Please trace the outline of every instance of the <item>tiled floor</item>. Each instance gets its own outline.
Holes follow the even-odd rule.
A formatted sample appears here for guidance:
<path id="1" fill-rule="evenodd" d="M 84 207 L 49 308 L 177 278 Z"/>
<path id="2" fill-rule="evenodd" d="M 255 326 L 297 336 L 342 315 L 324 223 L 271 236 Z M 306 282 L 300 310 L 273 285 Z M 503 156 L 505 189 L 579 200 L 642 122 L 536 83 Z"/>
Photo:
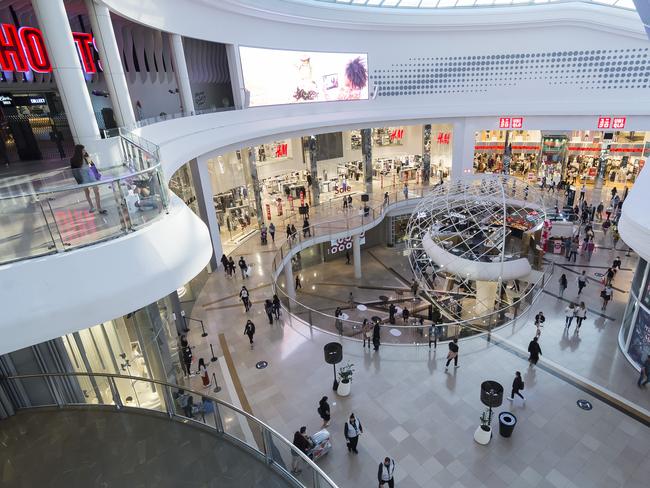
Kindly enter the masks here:
<path id="1" fill-rule="evenodd" d="M 320 396 L 329 395 L 333 420 L 330 428 L 335 448 L 317 463 L 342 487 L 372 486 L 376 481 L 377 464 L 386 454 L 396 458 L 398 487 L 480 488 L 485 487 L 621 487 L 632 488 L 646 486 L 650 475 L 650 466 L 643 462 L 650 453 L 650 429 L 541 367 L 529 367 L 527 362 L 506 349 L 480 338 L 461 341 L 460 369 L 444 372 L 445 345 L 432 352 L 426 347 L 382 347 L 378 353 L 363 351 L 360 342 L 343 339 L 344 361 L 354 362 L 355 374 L 350 397 L 340 398 L 331 390 L 332 368 L 323 362 L 323 344 L 338 339 L 284 316 L 281 324 L 269 325 L 261 303 L 271 295 L 269 271 L 273 244 L 263 250 L 253 238 L 235 252 L 255 264 L 253 276 L 242 283 L 241 277 L 226 279 L 221 272 L 210 277 L 192 314 L 205 320 L 209 336 L 202 340 L 199 330 L 190 332 L 190 342 L 196 344 L 196 355 L 209 357 L 208 341 L 215 343 L 217 334 L 224 333 L 253 413 L 290 438 L 301 424 L 313 432 L 321 428 L 316 409 Z M 627 295 L 617 291 L 606 313 L 612 320 L 599 316 L 598 288 L 592 281 L 584 296 L 591 311 L 578 337 L 563 335 L 563 304 L 552 295 L 543 294 L 533 308 L 545 310 L 548 319 L 541 338 L 544 357 L 645 407 L 650 407 L 648 391 L 636 388 L 636 373 L 619 351 L 616 337 Z M 479 446 L 472 438 L 483 409 L 479 399 L 480 382 L 494 378 L 509 389 L 515 370 L 521 370 L 526 384 L 526 402 L 505 400 L 497 412 L 508 409 L 519 418 L 513 436 L 507 439 L 495 434 L 489 446 Z M 348 454 L 343 441 L 343 421 L 352 410 L 364 425 L 358 456 Z M 616 253 L 623 258 L 623 268 L 634 268 L 636 260 L 604 248 L 612 246 L 597 233 L 599 248 L 590 263 L 578 261 L 577 265 L 606 266 Z M 497 336 L 526 347 L 533 330 L 527 315 L 514 326 L 497 332 Z M 254 305 L 247 315 L 238 301 L 237 293 L 242 284 L 248 285 Z M 364 266 L 365 278 L 393 286 L 398 282 L 384 273 L 374 277 L 374 265 Z M 242 331 L 247 317 L 256 323 L 255 349 L 251 349 Z M 573 272 L 557 267 L 547 292 L 555 293 L 558 273 L 568 273 L 570 286 L 565 296 L 572 297 Z M 324 286 L 314 294 L 327 305 L 341 298 Z M 625 290 L 632 273 L 626 270 L 617 275 L 615 286 Z M 575 402 L 585 397 L 595 405 L 592 411 L 579 410 Z M 261 360 L 270 362 L 267 369 L 257 370 L 254 365 Z M 333 269 L 344 264 L 328 263 Z"/>
<path id="2" fill-rule="evenodd" d="M 267 466 L 263 459 L 256 459 L 233 444 L 200 429 L 161 417 L 116 411 L 80 410 L 25 411 L 2 422 L 0 434 L 0 487 L 17 488 L 50 487 L 54 488 L 73 487 L 85 488 L 96 487 L 170 488 L 189 487 L 279 487 L 288 486 L 284 479 Z"/>

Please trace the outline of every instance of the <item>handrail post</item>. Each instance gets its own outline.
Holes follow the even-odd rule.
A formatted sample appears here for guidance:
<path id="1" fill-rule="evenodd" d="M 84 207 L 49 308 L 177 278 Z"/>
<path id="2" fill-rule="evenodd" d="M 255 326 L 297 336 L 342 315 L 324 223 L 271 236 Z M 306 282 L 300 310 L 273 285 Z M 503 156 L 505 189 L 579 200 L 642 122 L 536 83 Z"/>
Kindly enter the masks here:
<path id="1" fill-rule="evenodd" d="M 313 478 L 313 488 L 320 488 L 320 478 L 319 474 L 316 470 L 312 470 Z"/>
<path id="2" fill-rule="evenodd" d="M 263 435 L 263 444 L 264 452 L 268 464 L 273 464 L 272 447 L 272 440 L 269 432 L 266 428 L 262 427 L 263 429 L 262 433 Z"/>
<path id="3" fill-rule="evenodd" d="M 165 385 L 164 388 L 164 395 L 166 406 L 166 410 L 168 415 L 170 419 L 174 417 L 175 413 L 175 405 L 173 396 L 169 387 Z"/>
<path id="4" fill-rule="evenodd" d="M 224 432 L 223 422 L 221 416 L 221 414 L 219 408 L 219 403 L 213 401 L 213 407 L 214 405 L 213 413 L 215 422 L 215 426 L 216 430 L 220 433 Z"/>
<path id="5" fill-rule="evenodd" d="M 120 394 L 115 381 L 115 378 L 111 377 L 108 377 L 109 385 L 114 403 L 115 403 L 116 409 L 119 410 L 123 408 L 123 403 L 122 403 Z"/>

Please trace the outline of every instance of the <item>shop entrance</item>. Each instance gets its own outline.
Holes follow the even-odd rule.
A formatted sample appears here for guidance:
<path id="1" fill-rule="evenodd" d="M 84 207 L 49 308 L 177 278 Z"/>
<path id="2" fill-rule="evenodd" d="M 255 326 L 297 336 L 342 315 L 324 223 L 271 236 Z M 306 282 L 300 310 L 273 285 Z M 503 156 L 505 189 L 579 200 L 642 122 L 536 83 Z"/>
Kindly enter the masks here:
<path id="1" fill-rule="evenodd" d="M 59 160 L 71 157 L 74 144 L 66 116 L 63 112 L 61 102 L 56 93 L 5 93 L 0 95 L 0 162 L 7 165 L 20 161 Z"/>

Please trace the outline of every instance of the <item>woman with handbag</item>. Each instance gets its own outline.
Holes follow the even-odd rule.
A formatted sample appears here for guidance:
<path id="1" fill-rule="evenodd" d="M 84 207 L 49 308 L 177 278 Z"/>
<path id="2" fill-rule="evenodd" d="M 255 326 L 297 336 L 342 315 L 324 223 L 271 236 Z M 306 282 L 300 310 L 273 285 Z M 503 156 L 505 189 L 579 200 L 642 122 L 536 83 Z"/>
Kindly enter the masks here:
<path id="1" fill-rule="evenodd" d="M 201 377 L 203 386 L 207 388 L 210 384 L 210 380 L 209 378 L 208 371 L 203 358 L 200 358 L 199 361 L 198 369 L 198 373 Z"/>
<path id="2" fill-rule="evenodd" d="M 75 145 L 74 152 L 70 160 L 71 167 L 73 176 L 78 185 L 83 185 L 93 183 L 99 180 L 101 176 L 95 165 L 90 159 L 88 154 L 85 150 L 83 145 Z M 100 198 L 98 185 L 94 185 L 93 190 L 97 209 L 100 214 L 106 214 L 108 211 L 102 208 Z M 86 199 L 90 207 L 90 213 L 96 212 L 92 200 L 90 196 L 90 187 L 84 187 L 84 191 Z"/>

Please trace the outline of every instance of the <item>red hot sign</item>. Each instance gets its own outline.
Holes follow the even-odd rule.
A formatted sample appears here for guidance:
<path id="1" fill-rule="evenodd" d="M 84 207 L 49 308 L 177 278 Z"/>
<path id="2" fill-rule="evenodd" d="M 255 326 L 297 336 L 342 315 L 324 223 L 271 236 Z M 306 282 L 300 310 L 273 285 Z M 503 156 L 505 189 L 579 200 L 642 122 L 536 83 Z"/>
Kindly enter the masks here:
<path id="1" fill-rule="evenodd" d="M 31 70 L 37 73 L 48 73 L 53 71 L 46 48 L 43 35 L 39 29 L 32 27 L 22 27 L 18 29 L 12 24 L 0 24 L 0 70 L 5 71 L 27 72 Z M 88 33 L 72 32 L 73 40 L 78 51 L 84 72 L 92 74 L 97 72 L 97 66 L 94 59 L 96 48 L 93 36 Z"/>
<path id="2" fill-rule="evenodd" d="M 599 117 L 598 122 L 597 129 L 624 129 L 626 122 L 626 117 Z"/>
<path id="3" fill-rule="evenodd" d="M 523 117 L 499 117 L 499 129 L 521 129 L 523 126 Z"/>

